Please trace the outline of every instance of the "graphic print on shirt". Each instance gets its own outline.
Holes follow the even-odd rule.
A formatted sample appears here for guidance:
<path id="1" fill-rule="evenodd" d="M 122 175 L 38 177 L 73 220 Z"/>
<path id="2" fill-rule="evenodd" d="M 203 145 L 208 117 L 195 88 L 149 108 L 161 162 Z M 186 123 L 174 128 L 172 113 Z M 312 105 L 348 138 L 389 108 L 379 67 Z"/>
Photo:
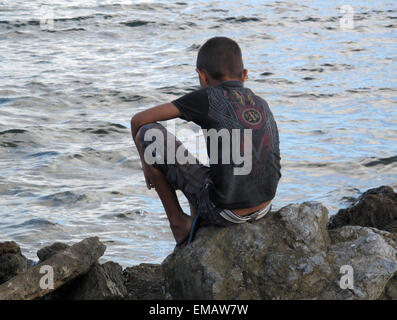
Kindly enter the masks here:
<path id="1" fill-rule="evenodd" d="M 263 106 L 263 102 L 256 98 L 249 89 L 238 90 L 232 89 L 227 90 L 223 88 L 212 88 L 209 92 L 209 97 L 210 105 L 209 116 L 219 122 L 220 127 L 230 129 L 253 129 L 252 151 L 256 161 L 261 161 L 267 153 L 262 151 L 269 151 L 271 148 L 271 136 L 270 119 L 266 118 Z M 245 141 L 243 137 L 243 130 L 241 130 L 241 153 L 243 153 L 244 147 L 244 143 L 250 143 L 250 141 Z"/>

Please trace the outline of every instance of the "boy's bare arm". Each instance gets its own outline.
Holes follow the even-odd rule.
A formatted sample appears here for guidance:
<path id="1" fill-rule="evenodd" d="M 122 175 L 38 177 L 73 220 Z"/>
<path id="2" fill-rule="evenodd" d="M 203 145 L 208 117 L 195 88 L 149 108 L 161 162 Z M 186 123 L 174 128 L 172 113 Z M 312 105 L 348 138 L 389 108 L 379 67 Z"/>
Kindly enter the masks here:
<path id="1" fill-rule="evenodd" d="M 140 112 L 134 115 L 131 120 L 131 128 L 132 136 L 134 140 L 139 128 L 146 124 L 155 122 L 160 121 L 168 120 L 179 117 L 181 114 L 175 105 L 171 103 L 166 103 L 148 109 Z"/>
<path id="2" fill-rule="evenodd" d="M 151 189 L 152 185 L 151 180 L 148 173 L 148 168 L 143 156 L 140 144 L 139 139 L 136 139 L 137 132 L 143 125 L 154 122 L 159 121 L 169 120 L 180 116 L 181 114 L 179 110 L 171 103 L 166 103 L 143 111 L 136 114 L 132 117 L 131 122 L 131 130 L 133 139 L 137 147 L 138 152 L 139 152 L 142 164 L 142 167 L 146 183 L 148 189 Z"/>

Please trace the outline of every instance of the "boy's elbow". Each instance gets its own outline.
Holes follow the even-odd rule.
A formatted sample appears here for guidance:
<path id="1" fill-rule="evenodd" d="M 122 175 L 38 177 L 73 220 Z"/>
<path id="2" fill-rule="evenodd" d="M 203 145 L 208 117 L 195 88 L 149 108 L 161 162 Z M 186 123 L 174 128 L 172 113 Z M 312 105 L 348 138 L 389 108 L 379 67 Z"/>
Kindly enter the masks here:
<path id="1" fill-rule="evenodd" d="M 140 118 L 136 116 L 138 115 L 134 115 L 131 119 L 130 123 L 131 125 L 131 131 L 133 136 L 135 137 L 135 136 L 141 125 L 139 119 Z"/>
<path id="2" fill-rule="evenodd" d="M 137 123 L 136 116 L 135 114 L 134 117 L 133 115 L 130 121 L 131 127 L 132 130 L 136 125 Z"/>

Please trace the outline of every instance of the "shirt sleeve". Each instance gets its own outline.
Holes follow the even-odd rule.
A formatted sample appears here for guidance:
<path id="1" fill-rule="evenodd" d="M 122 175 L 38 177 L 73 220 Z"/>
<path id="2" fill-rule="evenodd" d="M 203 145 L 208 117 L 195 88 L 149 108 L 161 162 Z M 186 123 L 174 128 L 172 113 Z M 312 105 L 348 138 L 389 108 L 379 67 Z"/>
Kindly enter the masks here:
<path id="1" fill-rule="evenodd" d="M 209 105 L 207 92 L 206 87 L 192 92 L 185 95 L 171 102 L 178 108 L 182 115 L 180 118 L 188 121 L 199 122 L 207 117 Z"/>

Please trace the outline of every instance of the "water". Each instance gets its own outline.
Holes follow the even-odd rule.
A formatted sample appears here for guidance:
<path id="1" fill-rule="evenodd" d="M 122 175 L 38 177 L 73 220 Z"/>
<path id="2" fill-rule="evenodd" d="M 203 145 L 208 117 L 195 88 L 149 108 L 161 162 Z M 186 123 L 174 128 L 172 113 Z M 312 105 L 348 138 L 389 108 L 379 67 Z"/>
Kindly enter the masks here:
<path id="1" fill-rule="evenodd" d="M 394 1 L 301 1 L 200 1 L 89 1 L 65 0 L 51 1 L 48 7 L 37 1 L 0 0 L 0 241 L 13 240 L 20 244 L 25 255 L 37 261 L 36 250 L 56 241 L 72 243 L 97 235 L 108 246 L 103 261 L 112 260 L 128 266 L 144 262 L 161 262 L 173 249 L 174 243 L 163 208 L 155 193 L 146 189 L 137 154 L 130 137 L 129 120 L 136 111 L 169 101 L 198 87 L 198 80 L 194 70 L 197 48 L 208 38 L 218 35 L 230 36 L 239 42 L 249 74 L 246 85 L 268 101 L 278 123 L 280 132 L 283 175 L 274 204 L 278 208 L 292 202 L 312 200 L 323 202 L 332 215 L 368 188 L 387 185 L 397 188 L 396 6 Z M 339 6 L 348 4 L 354 8 L 354 29 L 341 29 Z M 45 12 L 50 19 L 52 8 L 54 21 L 42 19 Z M 188 211 L 187 202 L 181 197 L 182 206 Z"/>

